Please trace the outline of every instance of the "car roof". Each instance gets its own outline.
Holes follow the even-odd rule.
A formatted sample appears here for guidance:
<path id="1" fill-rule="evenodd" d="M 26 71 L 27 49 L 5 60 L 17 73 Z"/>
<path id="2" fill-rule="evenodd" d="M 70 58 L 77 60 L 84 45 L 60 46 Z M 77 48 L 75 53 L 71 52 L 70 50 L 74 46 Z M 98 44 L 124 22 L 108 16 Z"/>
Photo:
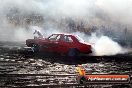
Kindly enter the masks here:
<path id="1" fill-rule="evenodd" d="M 74 36 L 72 34 L 64 33 L 59 33 L 57 34 L 51 34 L 54 35 L 63 35 Z"/>

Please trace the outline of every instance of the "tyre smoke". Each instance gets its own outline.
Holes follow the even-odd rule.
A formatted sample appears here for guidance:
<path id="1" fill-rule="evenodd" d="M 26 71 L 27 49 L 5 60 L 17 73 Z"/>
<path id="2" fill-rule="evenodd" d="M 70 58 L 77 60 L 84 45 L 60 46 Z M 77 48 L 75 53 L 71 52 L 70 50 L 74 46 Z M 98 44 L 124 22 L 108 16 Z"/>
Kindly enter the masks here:
<path id="1" fill-rule="evenodd" d="M 129 37 L 132 37 L 131 35 L 132 31 L 131 32 L 132 24 L 131 26 L 132 20 L 131 21 L 132 11 L 132 1 L 130 0 L 78 0 L 27 0 L 1 0 L 0 3 L 0 13 L 1 19 L 0 17 L 1 22 L 0 27 L 0 41 L 24 41 L 29 38 L 33 38 L 33 34 L 34 28 L 36 29 L 40 29 L 45 37 L 53 33 L 77 33 L 89 42 L 93 41 L 94 45 L 95 55 L 112 55 L 120 53 L 122 53 L 122 47 L 116 42 L 121 40 L 130 45 L 132 45 L 128 43 L 131 43 L 132 39 Z M 98 34 L 101 35 L 94 38 L 93 38 L 92 34 L 90 37 L 90 34 L 99 30 Z M 117 41 L 113 40 L 117 38 Z"/>
<path id="2" fill-rule="evenodd" d="M 94 35 L 93 33 L 89 40 L 89 43 L 90 41 L 93 45 L 92 44 L 93 48 L 93 55 L 101 56 L 104 55 L 112 55 L 121 54 L 125 53 L 124 49 L 122 48 L 124 47 L 122 47 L 116 42 L 109 38 L 109 37 L 101 35 L 103 36 L 100 36 L 96 37 L 98 36 L 94 33 Z"/>
<path id="3" fill-rule="evenodd" d="M 85 42 L 90 43 L 92 46 L 92 55 L 95 56 L 105 56 L 103 55 L 107 56 L 110 55 L 123 54 L 127 52 L 128 50 L 123 48 L 121 45 L 114 41 L 110 38 L 108 36 L 100 35 L 95 34 L 97 33 L 92 33 L 91 36 L 88 36 L 83 33 L 75 32 L 77 33 L 73 33 L 73 34 L 78 35 L 82 38 L 83 38 Z"/>

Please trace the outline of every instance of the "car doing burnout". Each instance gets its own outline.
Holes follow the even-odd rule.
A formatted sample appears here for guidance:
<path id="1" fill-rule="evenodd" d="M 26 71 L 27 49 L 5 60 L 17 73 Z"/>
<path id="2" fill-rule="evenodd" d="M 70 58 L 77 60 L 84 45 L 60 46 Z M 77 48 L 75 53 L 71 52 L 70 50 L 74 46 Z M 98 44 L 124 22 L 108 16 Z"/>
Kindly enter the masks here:
<path id="1" fill-rule="evenodd" d="M 81 54 L 79 53 L 88 54 L 92 52 L 91 49 L 91 45 L 82 40 L 79 36 L 77 36 L 70 34 L 53 34 L 47 38 L 43 38 L 29 39 L 26 40 L 26 45 L 29 47 L 33 47 L 31 48 L 35 51 L 33 52 L 46 52 L 55 53 L 71 56 L 75 56 Z"/>

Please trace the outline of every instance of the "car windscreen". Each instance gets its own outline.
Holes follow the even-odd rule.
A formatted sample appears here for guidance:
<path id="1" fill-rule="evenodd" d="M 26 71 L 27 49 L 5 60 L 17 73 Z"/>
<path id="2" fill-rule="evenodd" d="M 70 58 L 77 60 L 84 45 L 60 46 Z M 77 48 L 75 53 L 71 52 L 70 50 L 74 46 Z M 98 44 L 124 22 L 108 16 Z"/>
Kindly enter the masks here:
<path id="1" fill-rule="evenodd" d="M 52 40 L 56 40 L 58 36 L 59 35 L 52 35 L 47 39 Z"/>
<path id="2" fill-rule="evenodd" d="M 85 42 L 82 38 L 77 35 L 75 36 L 79 42 Z"/>
<path id="3" fill-rule="evenodd" d="M 61 35 L 60 35 L 55 34 L 51 35 L 48 39 L 52 41 L 56 41 L 60 40 L 61 36 Z"/>

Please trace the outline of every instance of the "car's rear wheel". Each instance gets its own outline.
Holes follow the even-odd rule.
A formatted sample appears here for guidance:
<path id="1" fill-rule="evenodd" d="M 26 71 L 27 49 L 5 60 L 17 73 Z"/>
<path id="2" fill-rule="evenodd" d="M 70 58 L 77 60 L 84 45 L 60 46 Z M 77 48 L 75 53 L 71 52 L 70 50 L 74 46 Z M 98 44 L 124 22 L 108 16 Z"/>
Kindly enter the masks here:
<path id="1" fill-rule="evenodd" d="M 35 53 L 38 52 L 39 52 L 39 48 L 40 48 L 38 44 L 32 44 L 32 48 Z"/>
<path id="2" fill-rule="evenodd" d="M 74 57 L 79 55 L 79 51 L 75 48 L 71 48 L 70 50 L 69 48 L 68 55 L 70 57 Z"/>

